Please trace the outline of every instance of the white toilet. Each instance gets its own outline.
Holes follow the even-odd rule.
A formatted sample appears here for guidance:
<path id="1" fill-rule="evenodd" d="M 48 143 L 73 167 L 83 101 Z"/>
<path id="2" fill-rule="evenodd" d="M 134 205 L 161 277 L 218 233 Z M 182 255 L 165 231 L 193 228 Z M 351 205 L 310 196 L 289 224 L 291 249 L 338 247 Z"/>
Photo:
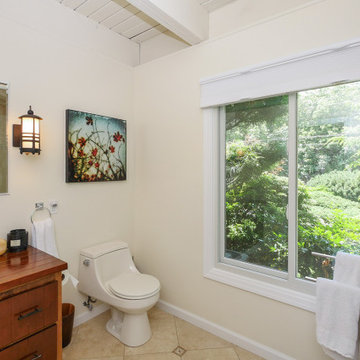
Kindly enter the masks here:
<path id="1" fill-rule="evenodd" d="M 154 277 L 150 275 L 141 274 L 137 269 L 134 264 L 127 244 L 123 242 L 106 242 L 80 251 L 80 261 L 78 290 L 87 295 L 105 302 L 111 306 L 111 319 L 106 323 L 106 330 L 126 345 L 135 347 L 143 344 L 149 340 L 151 336 L 151 332 L 147 312 L 151 308 L 155 305 L 159 298 L 160 286 L 160 282 Z"/>

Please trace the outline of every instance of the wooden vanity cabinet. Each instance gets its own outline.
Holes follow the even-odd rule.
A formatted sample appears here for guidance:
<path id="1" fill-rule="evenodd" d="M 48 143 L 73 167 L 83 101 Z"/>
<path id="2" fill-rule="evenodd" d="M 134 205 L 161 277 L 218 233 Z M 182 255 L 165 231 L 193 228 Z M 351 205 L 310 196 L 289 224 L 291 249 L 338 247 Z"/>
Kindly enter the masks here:
<path id="1" fill-rule="evenodd" d="M 61 272 L 67 268 L 67 264 L 60 260 L 32 247 L 28 247 L 26 251 L 15 253 L 8 253 L 0 257 L 0 360 L 62 360 L 62 299 L 61 292 L 62 288 L 61 277 Z"/>

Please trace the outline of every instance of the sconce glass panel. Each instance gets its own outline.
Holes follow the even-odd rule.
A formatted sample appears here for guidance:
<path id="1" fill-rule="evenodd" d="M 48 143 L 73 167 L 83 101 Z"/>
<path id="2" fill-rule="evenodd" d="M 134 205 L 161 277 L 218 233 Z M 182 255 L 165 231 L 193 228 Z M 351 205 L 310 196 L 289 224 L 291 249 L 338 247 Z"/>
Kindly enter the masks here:
<path id="1" fill-rule="evenodd" d="M 7 134 L 7 84 L 0 82 L 0 193 L 8 193 L 8 157 Z"/>

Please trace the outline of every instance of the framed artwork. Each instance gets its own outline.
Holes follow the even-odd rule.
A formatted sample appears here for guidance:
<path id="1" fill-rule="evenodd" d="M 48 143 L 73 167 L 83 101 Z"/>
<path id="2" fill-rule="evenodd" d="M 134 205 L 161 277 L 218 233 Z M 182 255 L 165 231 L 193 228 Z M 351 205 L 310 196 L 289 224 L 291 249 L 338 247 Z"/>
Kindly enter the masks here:
<path id="1" fill-rule="evenodd" d="M 66 112 L 66 182 L 82 182 L 115 181 L 126 180 L 126 121 L 124 120 L 67 109 Z"/>

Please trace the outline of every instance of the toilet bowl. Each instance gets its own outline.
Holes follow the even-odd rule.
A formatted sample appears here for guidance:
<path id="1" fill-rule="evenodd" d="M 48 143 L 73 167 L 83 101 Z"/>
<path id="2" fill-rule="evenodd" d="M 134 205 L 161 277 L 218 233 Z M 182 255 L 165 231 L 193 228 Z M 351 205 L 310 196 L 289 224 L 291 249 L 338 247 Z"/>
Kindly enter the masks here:
<path id="1" fill-rule="evenodd" d="M 147 314 L 147 311 L 153 307 L 159 299 L 160 285 L 159 280 L 150 275 L 140 273 L 133 262 L 128 245 L 122 241 L 105 243 L 84 249 L 80 251 L 80 256 L 79 279 L 78 290 L 89 296 L 100 300 L 110 305 L 111 309 L 111 319 L 106 323 L 106 330 L 126 345 L 135 347 L 143 344 L 149 340 L 151 336 L 151 331 Z"/>

